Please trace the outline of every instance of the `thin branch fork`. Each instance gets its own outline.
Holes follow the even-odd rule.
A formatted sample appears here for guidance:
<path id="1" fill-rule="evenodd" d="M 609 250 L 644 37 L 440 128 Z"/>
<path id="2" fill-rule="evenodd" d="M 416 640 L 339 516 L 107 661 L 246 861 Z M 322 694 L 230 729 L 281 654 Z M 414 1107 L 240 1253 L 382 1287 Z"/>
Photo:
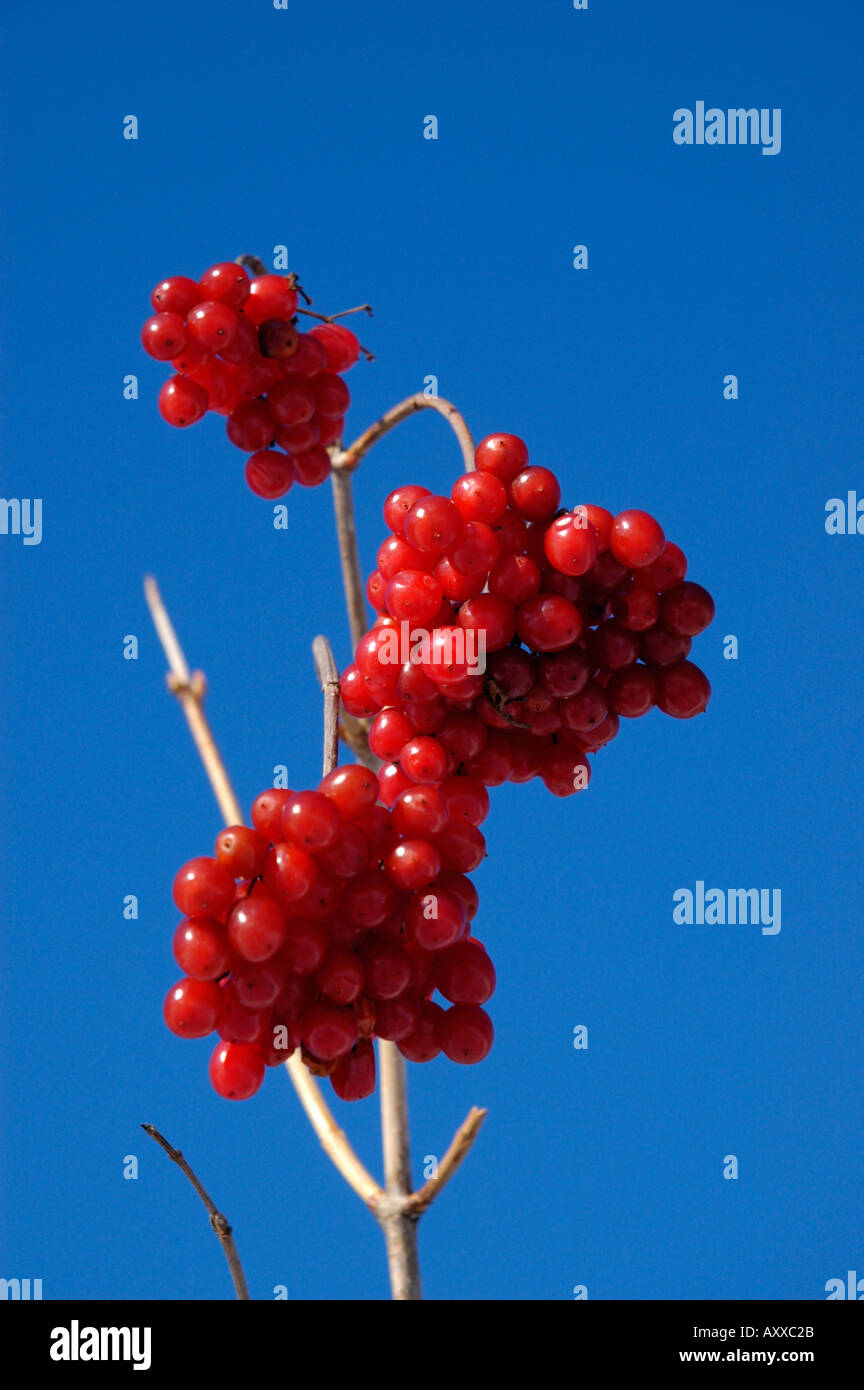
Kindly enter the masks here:
<path id="1" fill-rule="evenodd" d="M 243 1301 L 250 1299 L 245 1277 L 228 1220 L 217 1208 L 181 1152 L 173 1147 L 153 1125 L 143 1123 L 141 1128 L 158 1143 L 172 1161 L 178 1166 L 188 1179 L 208 1212 L 210 1223 L 222 1246 L 229 1268 L 237 1299 Z"/>

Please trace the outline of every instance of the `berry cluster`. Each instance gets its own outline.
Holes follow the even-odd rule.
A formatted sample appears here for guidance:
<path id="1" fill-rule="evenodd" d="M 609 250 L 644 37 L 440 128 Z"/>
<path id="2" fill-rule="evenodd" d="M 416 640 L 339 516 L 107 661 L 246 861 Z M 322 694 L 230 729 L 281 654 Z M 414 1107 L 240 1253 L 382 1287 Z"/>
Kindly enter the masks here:
<path id="1" fill-rule="evenodd" d="M 493 1025 L 482 1007 L 496 988 L 495 970 L 482 944 L 468 933 L 479 902 L 468 874 L 486 851 L 478 825 L 489 809 L 484 785 L 466 776 L 433 786 L 412 783 L 388 808 L 380 804 L 376 773 L 352 764 L 329 773 L 315 791 L 265 790 L 251 807 L 253 827 L 231 826 L 216 837 L 215 856 L 192 859 L 179 870 L 174 883 L 174 901 L 184 917 L 175 931 L 172 951 L 184 977 L 170 990 L 164 1005 L 165 1022 L 177 1036 L 199 1038 L 217 1031 L 220 1040 L 210 1060 L 210 1079 L 217 1093 L 229 1099 L 247 1099 L 260 1088 L 266 1067 L 281 1064 L 298 1048 L 312 1073 L 329 1076 L 335 1092 L 345 1101 L 367 1097 L 375 1088 L 374 1036 L 395 1042 L 408 1060 L 427 1062 L 443 1051 L 454 1062 L 475 1063 L 486 1057 L 493 1040 Z M 451 1006 L 445 1009 L 431 999 L 436 990 Z"/>
<path id="2" fill-rule="evenodd" d="M 486 437 L 476 449 L 476 470 L 457 479 L 449 499 L 412 484 L 388 496 L 383 513 L 391 533 L 380 548 L 366 593 L 379 618 L 360 642 L 340 684 L 346 712 L 372 718 L 369 746 L 387 765 L 379 776 L 386 805 L 417 782 L 434 784 L 463 775 L 488 786 L 540 776 L 550 792 L 563 797 L 588 785 L 588 757 L 616 736 L 622 719 L 642 716 L 655 706 L 673 717 L 690 718 L 707 708 L 711 688 L 705 674 L 688 660 L 692 639 L 712 622 L 715 604 L 706 589 L 685 579 L 687 560 L 651 515 L 634 509 L 614 515 L 594 504 L 561 511 L 559 480 L 545 467 L 530 466 L 526 445 L 514 435 L 499 434 Z"/>
<path id="3" fill-rule="evenodd" d="M 162 385 L 158 405 L 163 418 L 172 426 L 185 427 L 198 422 L 208 410 L 227 417 L 227 438 L 248 455 L 245 479 L 256 495 L 273 500 L 287 493 L 294 482 L 311 488 L 327 479 L 332 468 L 326 446 L 340 439 L 351 394 L 341 376 L 357 361 L 361 348 L 355 335 L 342 324 L 322 322 L 303 334 L 296 325 L 298 291 L 294 277 L 266 273 L 251 279 L 242 265 L 226 261 L 210 267 L 198 281 L 175 275 L 158 284 L 150 297 L 155 313 L 142 325 L 142 345 L 152 358 L 170 363 L 176 373 Z"/>

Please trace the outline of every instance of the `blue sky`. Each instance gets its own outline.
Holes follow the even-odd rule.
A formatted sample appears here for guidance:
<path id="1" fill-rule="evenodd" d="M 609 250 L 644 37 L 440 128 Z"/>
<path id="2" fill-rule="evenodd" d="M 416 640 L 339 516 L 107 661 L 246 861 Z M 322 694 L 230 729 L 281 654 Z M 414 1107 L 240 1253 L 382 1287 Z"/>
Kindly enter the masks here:
<path id="1" fill-rule="evenodd" d="M 717 600 L 717 621 L 693 648 L 715 689 L 708 716 L 683 724 L 652 713 L 598 755 L 589 794 L 560 803 L 537 783 L 494 793 L 477 928 L 498 965 L 494 1052 L 476 1069 L 438 1062 L 410 1069 L 414 1164 L 442 1151 L 471 1103 L 490 1109 L 474 1153 L 420 1229 L 425 1293 L 435 1299 L 568 1299 L 579 1284 L 595 1299 L 824 1298 L 827 1279 L 862 1270 L 860 815 L 863 537 L 825 534 L 825 501 L 861 487 L 859 6 L 732 2 L 724 6 L 541 3 L 319 4 L 279 12 L 263 0 L 40 7 L 4 5 L 0 53 L 3 496 L 43 498 L 42 544 L 2 534 L 2 972 L 4 1156 L 0 1178 L 0 1275 L 42 1278 L 45 1298 L 228 1298 L 225 1264 L 191 1189 L 137 1127 L 149 1120 L 185 1152 L 233 1223 L 254 1298 L 375 1299 L 388 1295 L 380 1232 L 320 1152 L 286 1079 L 277 1071 L 248 1105 L 219 1101 L 206 1080 L 210 1042 L 181 1043 L 162 1026 L 161 999 L 173 980 L 171 879 L 182 861 L 210 850 L 220 819 L 164 676 L 143 600 L 141 576 L 156 573 L 191 662 L 208 673 L 210 718 L 244 807 L 285 762 L 297 787 L 318 778 L 320 710 L 308 646 L 321 630 L 349 657 L 327 488 L 290 493 L 287 532 L 244 486 L 241 458 L 212 417 L 190 431 L 170 431 L 155 411 L 162 369 L 144 357 L 137 337 L 155 281 L 284 243 L 319 308 L 374 303 L 363 333 L 377 360 L 351 370 L 351 436 L 433 374 L 476 434 L 510 429 L 562 478 L 566 500 L 653 509 Z M 358 477 L 358 521 L 367 568 L 382 537 L 381 501 L 401 481 L 448 490 L 460 464 L 453 438 L 432 412 L 403 426 L 368 457 Z M 782 150 L 674 144 L 672 111 L 697 103 L 782 109 Z M 782 890 L 782 930 L 673 924 L 672 893 L 696 884 Z M 366 1162 L 378 1167 L 376 1101 L 336 1108 Z M 139 400 L 121 396 L 128 372 L 139 374 Z M 128 633 L 139 636 L 138 662 L 121 658 Z M 128 113 L 139 117 L 138 142 L 121 138 Z M 573 245 L 588 246 L 588 269 L 573 270 Z M 128 893 L 141 901 L 137 923 L 121 914 Z M 725 635 L 738 636 L 739 660 L 723 660 Z M 127 1154 L 139 1156 L 138 1181 L 122 1178 Z M 723 400 L 726 374 L 739 377 L 739 399 Z M 438 116 L 438 141 L 422 138 L 426 115 Z M 588 1051 L 571 1046 L 578 1024 L 588 1026 Z"/>

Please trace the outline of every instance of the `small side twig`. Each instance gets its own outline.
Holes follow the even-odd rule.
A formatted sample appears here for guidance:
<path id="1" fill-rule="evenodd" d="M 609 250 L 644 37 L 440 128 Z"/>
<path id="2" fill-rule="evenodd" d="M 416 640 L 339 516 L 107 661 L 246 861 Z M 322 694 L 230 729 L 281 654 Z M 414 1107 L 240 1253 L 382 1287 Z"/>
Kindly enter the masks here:
<path id="1" fill-rule="evenodd" d="M 143 1123 L 141 1128 L 158 1143 L 168 1156 L 181 1170 L 189 1180 L 208 1212 L 211 1226 L 219 1240 L 227 1261 L 237 1299 L 248 1301 L 250 1297 L 244 1273 L 234 1240 L 231 1227 L 226 1217 L 217 1208 L 181 1152 L 173 1147 L 153 1125 Z"/>
<path id="2" fill-rule="evenodd" d="M 418 1217 L 430 1206 L 445 1185 L 454 1174 L 468 1153 L 488 1112 L 484 1109 L 473 1107 L 459 1128 L 438 1167 L 436 1175 L 428 1180 L 423 1186 L 409 1197 L 405 1207 L 407 1211 Z"/>
<path id="3" fill-rule="evenodd" d="M 323 776 L 326 776 L 338 764 L 339 734 L 339 704 L 340 688 L 338 671 L 330 644 L 326 637 L 319 635 L 314 640 L 312 646 L 315 667 L 324 698 Z"/>
<path id="4" fill-rule="evenodd" d="M 475 471 L 475 447 L 467 424 L 455 405 L 441 398 L 417 393 L 396 404 L 363 433 L 346 450 L 332 454 L 334 470 L 353 471 L 365 455 L 379 439 L 404 420 L 419 411 L 431 409 L 439 413 L 448 421 L 459 442 L 466 471 Z"/>

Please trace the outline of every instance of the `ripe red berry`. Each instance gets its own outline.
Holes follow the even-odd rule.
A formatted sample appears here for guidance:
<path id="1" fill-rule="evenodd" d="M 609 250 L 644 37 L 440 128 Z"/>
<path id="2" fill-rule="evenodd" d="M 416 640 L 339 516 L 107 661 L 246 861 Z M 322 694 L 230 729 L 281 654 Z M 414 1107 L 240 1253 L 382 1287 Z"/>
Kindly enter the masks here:
<path id="1" fill-rule="evenodd" d="M 343 324 L 316 324 L 309 334 L 323 346 L 326 356 L 326 366 L 328 371 L 342 374 L 357 362 L 360 354 L 360 344 L 355 334 Z"/>
<path id="2" fill-rule="evenodd" d="M 217 353 L 231 346 L 237 330 L 237 316 L 227 304 L 214 301 L 206 301 L 198 304 L 189 314 L 186 323 L 187 332 L 191 341 L 205 348 L 212 353 Z"/>
<path id="3" fill-rule="evenodd" d="M 467 922 L 464 906 L 460 897 L 450 890 L 434 885 L 426 891 L 413 896 L 405 911 L 405 922 L 410 938 L 424 951 L 441 950 L 459 940 L 466 932 Z"/>
<path id="4" fill-rule="evenodd" d="M 467 1064 L 477 1064 L 486 1057 L 494 1041 L 494 1030 L 491 1020 L 482 1008 L 476 1005 L 453 1004 L 437 1023 L 437 1034 L 442 1050 L 451 1061 Z"/>
<path id="5" fill-rule="evenodd" d="M 496 563 L 489 574 L 488 585 L 491 594 L 506 601 L 516 607 L 540 591 L 542 577 L 539 565 L 530 556 L 507 552 Z"/>
<path id="6" fill-rule="evenodd" d="M 535 651 L 544 652 L 558 651 L 570 646 L 579 638 L 582 628 L 582 620 L 579 610 L 568 600 L 559 595 L 539 593 L 522 604 L 516 614 L 516 629 L 521 640 Z"/>
<path id="7" fill-rule="evenodd" d="M 310 487 L 320 486 L 330 475 L 332 466 L 330 458 L 325 448 L 319 445 L 293 457 L 293 463 L 296 480 L 301 486 Z"/>
<path id="8" fill-rule="evenodd" d="M 287 904 L 301 901 L 314 887 L 318 875 L 314 860 L 306 850 L 293 843 L 276 843 L 273 848 L 266 863 L 263 880 L 267 889 L 280 901 Z"/>
<path id="9" fill-rule="evenodd" d="M 464 520 L 484 523 L 491 526 L 502 516 L 507 505 L 507 489 L 500 479 L 490 472 L 473 472 L 460 475 L 451 489 L 451 498 Z"/>
<path id="10" fill-rule="evenodd" d="M 177 375 L 168 379 L 161 387 L 158 399 L 158 408 L 165 421 L 175 427 L 184 428 L 192 425 L 202 418 L 207 411 L 208 395 L 204 388 L 187 377 Z"/>
<path id="11" fill-rule="evenodd" d="M 613 614 L 620 626 L 634 632 L 639 632 L 649 629 L 656 623 L 660 610 L 660 601 L 655 591 L 641 583 L 637 583 L 632 587 L 616 595 L 613 601 Z"/>
<path id="12" fill-rule="evenodd" d="M 330 1003 L 313 1005 L 300 1019 L 300 1036 L 307 1048 L 317 1057 L 325 1061 L 337 1059 L 349 1052 L 357 1040 L 357 1027 L 354 1014 L 351 1009 Z"/>
<path id="13" fill-rule="evenodd" d="M 188 277 L 174 276 L 164 280 L 154 288 L 151 294 L 151 304 L 158 313 L 172 313 L 184 318 L 195 305 L 204 297 L 197 282 Z"/>
<path id="14" fill-rule="evenodd" d="M 692 644 L 691 637 L 674 635 L 658 625 L 641 634 L 641 648 L 642 658 L 645 663 L 652 666 L 663 667 L 682 661 L 689 654 Z"/>
<path id="15" fill-rule="evenodd" d="M 660 621 L 666 630 L 677 636 L 696 636 L 709 626 L 715 616 L 715 605 L 710 593 L 698 584 L 688 581 L 683 581 L 663 594 L 660 604 Z"/>
<path id="16" fill-rule="evenodd" d="M 241 308 L 248 298 L 250 290 L 250 279 L 244 268 L 233 262 L 219 262 L 208 268 L 200 278 L 200 300 L 223 303 L 235 310 Z"/>
<path id="17" fill-rule="evenodd" d="M 436 986 L 445 999 L 455 1004 L 482 1005 L 492 996 L 496 986 L 496 974 L 492 962 L 484 948 L 475 940 L 463 940 L 436 954 L 433 959 L 432 969 Z"/>
<path id="18" fill-rule="evenodd" d="M 146 319 L 141 331 L 141 339 L 144 349 L 150 356 L 159 361 L 169 361 L 181 357 L 187 345 L 187 335 L 182 317 L 176 314 L 163 312 Z"/>
<path id="19" fill-rule="evenodd" d="M 551 520 L 559 506 L 561 498 L 561 489 L 555 474 L 546 468 L 534 466 L 525 469 L 514 478 L 509 489 L 509 497 L 512 504 L 525 519 L 531 522 L 542 522 Z"/>
<path id="20" fill-rule="evenodd" d="M 639 579 L 641 583 L 651 586 L 656 592 L 661 594 L 681 583 L 685 577 L 687 570 L 687 560 L 682 550 L 672 542 L 667 541 L 659 557 L 649 565 L 640 570 Z"/>
<path id="21" fill-rule="evenodd" d="M 649 667 L 634 664 L 613 673 L 606 690 L 609 709 L 625 717 L 633 718 L 642 716 L 652 708 L 656 701 L 658 689 L 657 673 Z"/>
<path id="22" fill-rule="evenodd" d="M 358 951 L 364 970 L 364 992 L 375 1001 L 387 1001 L 399 997 L 411 985 L 412 973 L 411 959 L 399 944 L 379 936 L 369 935 L 361 942 Z"/>
<path id="23" fill-rule="evenodd" d="M 259 1088 L 264 1078 L 265 1064 L 261 1051 L 253 1045 L 240 1042 L 221 1042 L 212 1055 L 209 1066 L 209 1074 L 211 1083 L 218 1094 L 224 1098 L 235 1100 L 249 1099 Z"/>
<path id="24" fill-rule="evenodd" d="M 251 879 L 260 875 L 263 871 L 269 849 L 268 839 L 257 830 L 241 825 L 228 827 L 219 833 L 216 840 L 215 849 L 216 860 L 233 878 Z"/>
<path id="25" fill-rule="evenodd" d="M 396 844 L 384 860 L 385 871 L 398 888 L 407 892 L 419 891 L 426 888 L 434 881 L 442 867 L 438 849 L 428 841 L 420 839 L 405 839 Z"/>
<path id="26" fill-rule="evenodd" d="M 181 867 L 174 880 L 173 893 L 175 904 L 185 916 L 219 918 L 224 914 L 233 902 L 235 894 L 234 877 L 214 859 L 207 857 L 199 857 L 189 861 Z"/>
<path id="27" fill-rule="evenodd" d="M 273 441 L 278 428 L 264 400 L 243 400 L 228 417 L 226 427 L 229 439 L 244 452 L 253 453 L 266 450 Z"/>
<path id="28" fill-rule="evenodd" d="M 360 1037 L 349 1052 L 339 1060 L 328 1076 L 336 1094 L 344 1101 L 352 1101 L 366 1098 L 374 1092 L 376 1077 L 375 1053 L 371 1042 L 368 1038 Z"/>
<path id="29" fill-rule="evenodd" d="M 378 785 L 375 773 L 364 767 L 354 764 L 335 769 L 325 776 L 319 785 L 318 791 L 334 804 L 342 817 L 349 821 L 359 820 L 364 823 L 367 812 L 376 805 L 378 796 Z"/>
<path id="30" fill-rule="evenodd" d="M 399 761 L 405 775 L 417 783 L 436 783 L 445 775 L 447 764 L 447 753 L 443 746 L 434 738 L 426 736 L 416 736 L 405 744 L 400 753 Z"/>
<path id="31" fill-rule="evenodd" d="M 216 980 L 228 970 L 230 962 L 230 952 L 225 931 L 220 921 L 212 918 L 187 918 L 180 922 L 175 931 L 172 944 L 174 958 L 185 975 L 194 979 L 205 981 Z"/>
<path id="32" fill-rule="evenodd" d="M 283 812 L 283 831 L 287 840 L 313 854 L 318 850 L 327 848 L 333 841 L 340 827 L 339 811 L 334 801 L 319 792 L 305 791 L 294 794 L 287 802 Z"/>
<path id="33" fill-rule="evenodd" d="M 228 914 L 227 927 L 229 941 L 234 950 L 247 961 L 254 962 L 264 961 L 275 955 L 285 940 L 286 922 L 283 912 L 273 898 L 256 894 L 236 902 Z"/>
<path id="34" fill-rule="evenodd" d="M 480 595 L 463 603 L 458 614 L 458 623 L 467 631 L 475 631 L 483 636 L 486 653 L 492 653 L 507 645 L 515 635 L 517 619 L 512 604 L 490 593 Z"/>
<path id="35" fill-rule="evenodd" d="M 449 499 L 432 494 L 419 498 L 404 518 L 404 535 L 409 544 L 421 552 L 438 555 L 452 547 L 462 533 L 463 522 L 458 510 Z"/>
<path id="36" fill-rule="evenodd" d="M 399 621 L 406 620 L 419 627 L 426 627 L 432 622 L 440 607 L 443 595 L 440 584 L 432 575 L 419 570 L 404 569 L 388 582 L 385 597 L 387 608 L 390 614 Z"/>
<path id="37" fill-rule="evenodd" d="M 544 544 L 545 553 L 549 561 L 562 575 L 579 576 L 587 572 L 596 558 L 597 550 L 596 532 L 587 517 L 585 508 L 578 508 L 573 512 L 564 514 L 553 522 L 546 533 Z"/>
<path id="38" fill-rule="evenodd" d="M 316 973 L 315 982 L 317 989 L 328 1002 L 345 1005 L 353 1003 L 363 989 L 364 975 L 362 964 L 358 955 L 353 951 L 339 947 L 332 948 Z"/>
<path id="39" fill-rule="evenodd" d="M 657 706 L 667 714 L 680 719 L 690 718 L 704 711 L 709 703 L 711 692 L 710 682 L 699 667 L 688 661 L 683 661 L 673 665 L 660 668 L 657 673 Z"/>
<path id="40" fill-rule="evenodd" d="M 627 567 L 644 567 L 656 561 L 662 552 L 665 544 L 665 536 L 659 524 L 649 513 L 636 509 L 620 512 L 615 518 L 610 535 L 610 549 L 615 559 Z"/>
<path id="41" fill-rule="evenodd" d="M 247 483 L 253 493 L 265 499 L 272 500 L 283 496 L 290 490 L 295 478 L 294 467 L 289 456 L 274 450 L 260 450 L 250 456 L 245 466 L 245 475 Z"/>
<path id="42" fill-rule="evenodd" d="M 297 291 L 291 287 L 284 277 L 274 274 L 266 274 L 254 278 L 251 282 L 249 296 L 244 305 L 243 310 L 245 317 L 256 327 L 269 320 L 290 320 L 296 311 L 298 298 Z"/>
<path id="43" fill-rule="evenodd" d="M 163 1012 L 165 1021 L 169 1029 L 179 1036 L 191 1038 L 203 1037 L 214 1031 L 218 1024 L 223 1010 L 223 992 L 215 982 L 187 978 L 180 981 L 169 991 L 164 1003 Z"/>
<path id="44" fill-rule="evenodd" d="M 504 485 L 509 485 L 528 464 L 528 448 L 521 439 L 511 434 L 494 434 L 485 437 L 478 445 L 475 451 L 475 463 L 477 471 L 493 473 Z"/>
<path id="45" fill-rule="evenodd" d="M 294 794 L 289 788 L 267 788 L 255 798 L 251 808 L 251 819 L 256 830 L 271 843 L 282 839 L 282 814 L 285 806 Z"/>

